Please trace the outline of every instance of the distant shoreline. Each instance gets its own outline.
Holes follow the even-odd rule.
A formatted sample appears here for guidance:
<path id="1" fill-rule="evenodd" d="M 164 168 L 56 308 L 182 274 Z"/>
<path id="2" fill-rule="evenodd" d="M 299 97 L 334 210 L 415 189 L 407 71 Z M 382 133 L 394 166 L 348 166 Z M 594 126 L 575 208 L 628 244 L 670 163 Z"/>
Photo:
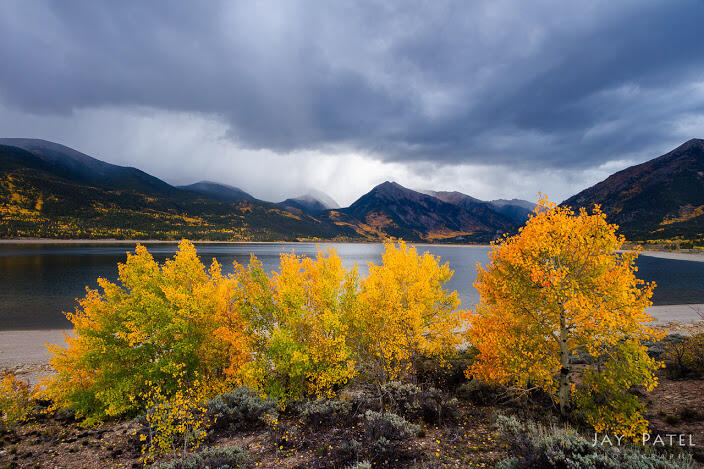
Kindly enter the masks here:
<path id="1" fill-rule="evenodd" d="M 102 244 L 178 244 L 181 240 L 140 239 L 136 240 L 114 239 L 69 239 L 47 238 L 0 238 L 0 245 L 17 244 L 46 244 L 63 245 Z M 357 244 L 361 245 L 376 244 L 383 244 L 383 241 L 345 241 L 323 240 L 297 241 L 231 241 L 209 240 L 189 240 L 195 244 L 289 244 L 293 245 L 308 244 Z M 696 251 L 680 251 L 656 250 L 642 250 L 640 255 L 668 259 L 704 262 L 704 252 Z M 489 248 L 491 244 L 485 243 L 470 244 L 466 243 L 439 243 L 411 242 L 407 243 L 418 246 L 436 246 L 482 248 Z"/>
<path id="2" fill-rule="evenodd" d="M 641 251 L 641 256 L 647 256 L 665 259 L 680 260 L 692 261 L 699 262 L 704 262 L 704 253 L 700 252 L 683 252 L 663 251 L 657 250 L 647 251 L 643 250 L 645 251 Z"/>
<path id="3" fill-rule="evenodd" d="M 165 240 L 143 239 L 135 240 L 113 239 L 68 239 L 46 238 L 7 238 L 5 239 L 0 239 L 0 245 L 5 244 L 55 244 L 59 245 L 64 244 L 69 245 L 78 244 L 177 244 L 182 240 Z M 297 241 L 231 241 L 209 240 L 188 240 L 195 244 L 290 244 L 294 245 L 305 244 L 358 244 L 362 245 L 375 244 L 383 244 L 383 241 L 345 241 L 323 240 Z M 486 243 L 473 244 L 451 243 L 437 243 L 417 242 L 407 241 L 408 244 L 420 246 L 438 246 L 461 247 L 491 247 Z"/>

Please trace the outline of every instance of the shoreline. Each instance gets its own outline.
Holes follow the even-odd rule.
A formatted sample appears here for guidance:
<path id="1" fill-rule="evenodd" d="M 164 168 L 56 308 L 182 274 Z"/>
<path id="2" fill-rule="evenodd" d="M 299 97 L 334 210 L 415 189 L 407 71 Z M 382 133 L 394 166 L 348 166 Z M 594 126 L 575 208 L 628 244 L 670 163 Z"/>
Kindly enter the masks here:
<path id="1" fill-rule="evenodd" d="M 25 245 L 37 244 L 60 245 L 103 244 L 173 244 L 177 245 L 182 240 L 166 240 L 144 239 L 133 240 L 115 239 L 69 239 L 47 238 L 6 238 L 0 240 L 0 245 Z M 383 241 L 346 241 L 324 240 L 290 241 L 231 241 L 209 240 L 196 240 L 188 239 L 194 244 L 289 244 L 293 245 L 308 244 L 357 244 L 361 245 L 378 244 L 383 244 Z M 473 248 L 479 247 L 489 248 L 491 244 L 485 243 L 470 244 L 454 243 L 438 243 L 416 242 L 406 242 L 416 246 L 468 247 Z"/>
<path id="2" fill-rule="evenodd" d="M 60 245 L 107 244 L 122 244 L 126 245 L 135 244 L 178 244 L 182 240 L 138 239 L 87 239 L 35 238 L 0 238 L 0 245 L 26 245 L 37 244 Z M 205 240 L 198 240 L 188 239 L 194 244 L 289 244 L 293 245 L 308 244 L 356 244 L 360 245 L 383 244 L 381 240 L 373 241 L 315 240 L 287 241 L 249 241 L 245 240 L 237 241 Z M 673 251 L 656 249 L 650 250 L 642 249 L 639 255 L 665 259 L 704 262 L 704 251 Z M 410 245 L 421 246 L 462 247 L 477 248 L 491 248 L 490 243 L 435 243 L 406 241 Z M 622 251 L 630 251 L 633 249 L 625 249 Z"/>
<path id="3" fill-rule="evenodd" d="M 72 330 L 66 329 L 46 329 L 44 330 L 32 330 L 0 331 L 0 372 L 11 372 L 34 385 L 42 378 L 49 375 L 51 371 L 48 363 L 49 357 L 46 344 L 65 345 L 64 336 L 71 334 Z"/>
<path id="4" fill-rule="evenodd" d="M 640 255 L 643 256 L 655 257 L 655 258 L 675 260 L 681 260 L 697 262 L 704 262 L 704 253 L 698 252 L 680 252 L 664 251 L 655 250 L 651 251 L 641 251 Z"/>
<path id="5" fill-rule="evenodd" d="M 49 355 L 45 344 L 64 345 L 65 335 L 71 335 L 72 329 L 38 329 L 36 330 L 16 330 L 0 331 L 0 372 L 12 372 L 34 385 L 42 378 L 50 374 L 51 370 L 48 364 Z M 652 306 L 646 310 L 653 318 L 652 326 L 669 330 L 674 333 L 680 331 L 683 325 L 704 320 L 700 313 L 704 314 L 704 304 L 683 304 L 679 305 L 670 305 Z"/>

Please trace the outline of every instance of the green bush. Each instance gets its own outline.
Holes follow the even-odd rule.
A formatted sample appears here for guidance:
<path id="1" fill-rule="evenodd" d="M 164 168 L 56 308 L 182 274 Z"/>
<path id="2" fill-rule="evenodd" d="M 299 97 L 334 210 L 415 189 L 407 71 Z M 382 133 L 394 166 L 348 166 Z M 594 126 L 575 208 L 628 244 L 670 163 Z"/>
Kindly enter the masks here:
<path id="1" fill-rule="evenodd" d="M 423 391 L 420 398 L 421 415 L 424 421 L 431 423 L 434 422 L 441 424 L 446 421 L 451 421 L 457 419 L 459 415 L 458 400 L 435 388 L 430 388 Z"/>
<path id="2" fill-rule="evenodd" d="M 457 407 L 458 403 L 456 399 L 449 396 L 436 388 L 423 389 L 413 384 L 393 381 L 382 386 L 382 394 L 392 411 L 412 420 L 422 419 L 431 423 L 437 422 L 442 423 L 443 419 L 447 420 L 456 418 L 459 412 Z"/>
<path id="3" fill-rule="evenodd" d="M 411 438 L 417 434 L 420 430 L 419 426 L 409 422 L 402 417 L 393 413 L 382 413 L 369 410 L 365 414 L 365 428 L 367 437 L 374 441 L 383 438 L 390 441 L 399 441 Z"/>
<path id="4" fill-rule="evenodd" d="M 458 387 L 457 394 L 461 399 L 467 400 L 478 405 L 489 405 L 497 403 L 499 393 L 497 391 L 496 387 L 476 378 L 474 378 Z"/>
<path id="5" fill-rule="evenodd" d="M 262 418 L 266 415 L 277 417 L 278 413 L 276 400 L 271 398 L 264 399 L 252 390 L 246 387 L 238 387 L 232 391 L 209 400 L 206 405 L 208 415 L 214 423 L 211 428 L 235 431 L 254 428 L 263 425 Z"/>
<path id="6" fill-rule="evenodd" d="M 337 467 L 343 467 L 343 465 L 352 463 L 350 462 L 355 460 L 355 463 L 351 465 L 351 469 L 357 467 L 357 464 L 361 464 L 359 461 L 361 455 L 367 453 L 368 445 L 366 446 L 355 439 L 351 439 L 340 442 L 340 444 L 335 446 L 331 451 L 331 455 L 334 462 L 330 465 Z"/>
<path id="7" fill-rule="evenodd" d="M 334 467 L 343 467 L 354 463 L 361 464 L 353 467 L 365 468 L 364 460 L 373 462 L 386 461 L 400 461 L 416 454 L 409 447 L 409 441 L 421 432 L 421 427 L 406 420 L 403 416 L 389 412 L 383 413 L 372 410 L 368 410 L 357 419 L 358 414 L 354 413 L 350 414 L 348 423 L 351 429 L 356 424 L 360 424 L 364 431 L 364 435 L 362 440 L 351 439 L 341 442 L 332 449 L 330 454 L 335 462 Z"/>
<path id="8" fill-rule="evenodd" d="M 353 413 L 350 401 L 338 399 L 317 398 L 311 401 L 307 400 L 298 405 L 298 411 L 303 421 L 309 425 L 316 426 L 335 425 L 339 425 L 343 424 L 349 420 Z"/>
<path id="9" fill-rule="evenodd" d="M 385 384 L 381 387 L 381 391 L 383 399 L 390 407 L 396 413 L 407 416 L 418 412 L 419 408 L 419 397 L 422 392 L 421 388 L 413 384 L 396 381 L 392 381 Z"/>
<path id="10" fill-rule="evenodd" d="M 682 454 L 677 456 L 669 457 L 628 446 L 615 447 L 600 445 L 593 445 L 591 441 L 581 436 L 574 429 L 557 427 L 546 428 L 531 422 L 525 424 L 520 422 L 516 418 L 499 415 L 497 421 L 499 432 L 508 445 L 510 457 L 497 464 L 498 469 L 541 469 L 545 468 L 596 469 L 615 469 L 619 468 L 640 469 L 685 469 L 694 467 L 690 456 Z"/>
<path id="11" fill-rule="evenodd" d="M 153 469 L 230 469 L 243 468 L 247 466 L 249 459 L 246 451 L 238 447 L 233 446 L 229 447 L 221 447 L 209 448 L 197 453 L 188 455 L 182 458 L 167 463 L 157 464 L 150 467 Z"/>
<path id="12" fill-rule="evenodd" d="M 371 460 L 398 460 L 406 458 L 409 454 L 405 441 L 411 439 L 420 432 L 420 426 L 410 423 L 401 416 L 391 413 L 381 413 L 369 410 L 365 414 L 365 428 L 366 444 L 365 449 L 367 454 Z"/>
<path id="13" fill-rule="evenodd" d="M 351 466 L 349 466 L 349 469 L 372 469 L 372 465 L 371 465 L 370 461 L 366 460 L 355 463 Z"/>

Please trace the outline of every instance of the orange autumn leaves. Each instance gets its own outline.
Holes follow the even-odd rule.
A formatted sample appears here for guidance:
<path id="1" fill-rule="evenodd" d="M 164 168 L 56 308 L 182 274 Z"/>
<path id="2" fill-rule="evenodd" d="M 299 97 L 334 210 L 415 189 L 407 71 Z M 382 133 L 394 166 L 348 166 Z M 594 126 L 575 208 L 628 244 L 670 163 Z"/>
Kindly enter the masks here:
<path id="1" fill-rule="evenodd" d="M 247 267 L 235 263 L 233 273 L 225 276 L 216 260 L 206 269 L 197 256 L 194 245 L 184 240 L 174 258 L 159 265 L 142 245 L 120 265 L 117 283 L 99 279 L 100 290 L 88 290 L 75 313 L 67 315 L 74 325 L 75 336 L 68 339 L 68 347 L 50 347 L 55 375 L 44 382 L 45 394 L 61 406 L 69 406 L 93 420 L 136 413 L 146 405 L 142 398 L 156 382 L 165 396 L 174 394 L 181 386 L 199 376 L 215 390 L 243 384 L 284 401 L 306 395 L 330 396 L 357 376 L 379 382 L 410 377 L 414 372 L 416 359 L 450 353 L 460 340 L 455 330 L 459 323 L 458 296 L 443 289 L 453 273 L 430 254 L 421 255 L 403 243 L 386 245 L 382 265 L 370 266 L 370 275 L 361 280 L 356 267 L 345 267 L 334 250 L 319 251 L 315 258 L 282 254 L 280 271 L 267 274 L 254 256 Z"/>
<path id="2" fill-rule="evenodd" d="M 632 385 L 641 385 L 650 390 L 656 383 L 654 372 L 659 365 L 648 356 L 642 341 L 658 339 L 658 333 L 644 325 L 652 319 L 644 311 L 650 304 L 654 284 L 646 284 L 635 277 L 637 252 L 618 252 L 624 241 L 597 207 L 591 214 L 583 209 L 577 214 L 567 208 L 557 207 L 545 199 L 519 234 L 495 243 L 489 255 L 490 263 L 485 267 L 479 266 L 476 286 L 481 298 L 479 305 L 468 316 L 468 339 L 478 350 L 478 360 L 467 373 L 490 382 L 515 385 L 522 388 L 538 387 L 555 397 L 564 413 L 575 399 L 587 421 L 600 431 L 611 431 L 631 435 L 641 430 L 643 421 L 637 401 L 626 395 Z M 590 359 L 580 390 L 576 393 L 573 377 L 577 373 L 572 361 L 578 356 Z M 604 403 L 596 408 L 585 403 L 596 401 Z"/>

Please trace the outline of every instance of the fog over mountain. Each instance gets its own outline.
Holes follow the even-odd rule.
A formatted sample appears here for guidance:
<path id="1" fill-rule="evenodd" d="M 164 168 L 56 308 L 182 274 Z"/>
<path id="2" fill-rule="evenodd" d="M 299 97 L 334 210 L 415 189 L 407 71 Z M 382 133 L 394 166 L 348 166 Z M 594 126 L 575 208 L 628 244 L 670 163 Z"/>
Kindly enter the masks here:
<path id="1" fill-rule="evenodd" d="M 170 3 L 91 1 L 56 2 L 11 0 L 0 2 L 0 136 L 41 138 L 63 144 L 116 165 L 137 167 L 176 186 L 204 180 L 243 188 L 256 198 L 277 201 L 320 189 L 344 206 L 353 202 L 363 190 L 390 179 L 409 187 L 445 188 L 485 200 L 519 198 L 534 202 L 541 191 L 557 202 L 627 167 L 642 162 L 704 132 L 704 55 L 699 51 L 704 40 L 704 3 L 695 0 L 596 2 L 445 1 L 429 2 L 374 1 L 343 3 L 309 1 Z"/>

